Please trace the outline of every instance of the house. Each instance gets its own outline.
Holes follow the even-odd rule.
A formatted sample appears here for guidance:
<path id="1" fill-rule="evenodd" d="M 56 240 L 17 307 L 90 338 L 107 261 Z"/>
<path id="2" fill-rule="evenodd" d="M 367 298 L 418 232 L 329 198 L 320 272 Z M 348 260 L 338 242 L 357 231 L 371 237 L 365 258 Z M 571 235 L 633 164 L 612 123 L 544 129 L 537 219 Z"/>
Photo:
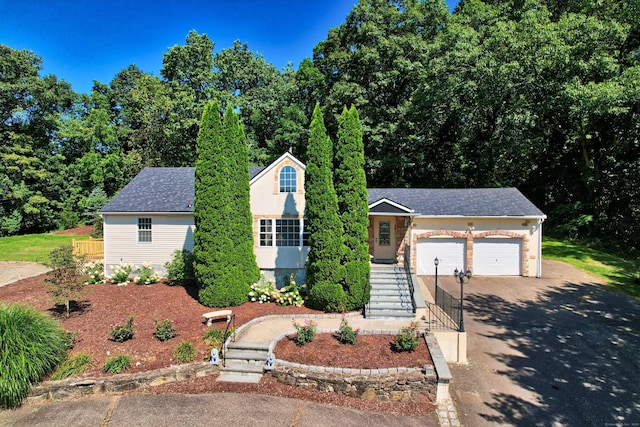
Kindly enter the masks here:
<path id="1" fill-rule="evenodd" d="M 435 273 L 434 258 L 439 258 L 439 274 L 453 273 L 454 269 L 471 269 L 475 275 L 495 275 L 540 276 L 542 224 L 546 216 L 515 188 L 438 189 L 385 188 L 369 190 L 369 243 L 372 260 L 379 262 L 398 262 L 406 257 L 418 275 L 431 275 Z M 164 272 L 164 263 L 170 259 L 175 249 L 193 249 L 194 219 L 193 215 L 194 185 L 194 168 L 146 168 L 103 208 L 105 273 L 110 275 L 110 266 L 125 262 L 138 264 L 150 262 L 156 271 Z M 279 279 L 293 273 L 300 279 L 304 277 L 304 265 L 309 251 L 304 221 L 305 204 L 304 191 L 305 165 L 288 152 L 266 167 L 250 167 L 250 202 L 253 219 L 254 248 L 258 265 L 265 277 Z"/>

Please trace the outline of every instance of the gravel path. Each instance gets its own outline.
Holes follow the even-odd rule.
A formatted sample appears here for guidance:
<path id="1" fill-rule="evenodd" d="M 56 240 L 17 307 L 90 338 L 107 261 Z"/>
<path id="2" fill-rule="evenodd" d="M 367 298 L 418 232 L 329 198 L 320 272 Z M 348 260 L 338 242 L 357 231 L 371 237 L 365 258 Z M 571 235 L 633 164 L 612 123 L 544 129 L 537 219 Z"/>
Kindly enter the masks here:
<path id="1" fill-rule="evenodd" d="M 33 262 L 15 261 L 2 261 L 0 264 L 0 287 L 26 278 L 46 273 L 52 269 L 42 264 Z"/>

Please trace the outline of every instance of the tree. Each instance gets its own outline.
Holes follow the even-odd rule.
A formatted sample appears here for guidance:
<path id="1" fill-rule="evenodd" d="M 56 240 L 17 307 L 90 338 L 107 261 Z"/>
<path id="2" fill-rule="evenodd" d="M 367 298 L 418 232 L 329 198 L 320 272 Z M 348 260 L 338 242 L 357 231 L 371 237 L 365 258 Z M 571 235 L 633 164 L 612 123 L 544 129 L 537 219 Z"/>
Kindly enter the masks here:
<path id="1" fill-rule="evenodd" d="M 327 135 L 322 114 L 319 105 L 316 104 L 310 126 L 304 187 L 305 191 L 305 203 L 306 225 L 309 235 L 309 253 L 306 266 L 309 291 L 309 303 L 311 307 L 328 311 L 337 311 L 345 309 L 345 295 L 342 285 L 344 281 L 344 268 L 342 264 L 345 253 L 345 248 L 343 240 L 344 229 L 338 214 L 338 203 L 332 180 L 332 143 Z"/>
<path id="2" fill-rule="evenodd" d="M 369 301 L 370 295 L 369 273 L 370 269 L 368 235 L 368 197 L 366 179 L 364 168 L 365 161 L 362 137 L 362 128 L 356 108 L 352 106 L 349 110 L 345 107 L 339 119 L 339 126 L 335 159 L 334 181 L 338 204 L 338 210 L 344 229 L 344 241 L 346 248 L 343 264 L 345 271 L 344 289 L 346 294 L 345 305 L 346 310 L 351 310 L 362 307 Z"/>
<path id="3" fill-rule="evenodd" d="M 229 229 L 233 247 L 237 267 L 241 270 L 239 279 L 248 285 L 256 283 L 260 276 L 260 271 L 256 261 L 254 250 L 253 227 L 253 219 L 250 204 L 250 184 L 248 154 L 248 148 L 244 132 L 237 115 L 229 104 L 224 117 L 224 126 L 225 136 L 228 142 L 229 150 L 226 157 L 229 161 L 229 183 L 234 183 L 230 186 L 230 204 L 233 208 L 234 214 L 230 217 L 231 223 Z"/>
<path id="4" fill-rule="evenodd" d="M 64 305 L 67 318 L 70 314 L 70 302 L 77 301 L 85 295 L 84 289 L 86 285 L 82 276 L 82 271 L 83 259 L 75 256 L 71 245 L 65 245 L 52 250 L 49 255 L 50 261 L 49 265 L 53 270 L 48 273 L 46 281 L 50 284 L 50 288 L 48 292 L 52 297 L 54 304 L 59 305 Z"/>
<path id="5" fill-rule="evenodd" d="M 207 104 L 202 115 L 197 145 L 197 157 L 195 171 L 195 190 L 194 213 L 195 224 L 194 241 L 194 270 L 199 289 L 199 299 L 202 304 L 217 307 L 234 306 L 246 302 L 255 271 L 252 267 L 251 259 L 240 259 L 240 252 L 243 257 L 248 256 L 246 251 L 239 251 L 238 245 L 244 249 L 247 245 L 240 239 L 247 236 L 234 220 L 237 206 L 233 203 L 239 203 L 240 207 L 246 206 L 239 199 L 240 192 L 236 192 L 231 188 L 237 184 L 244 189 L 245 183 L 232 181 L 236 179 L 244 179 L 248 189 L 248 173 L 242 178 L 233 172 L 239 163 L 248 164 L 246 160 L 240 161 L 237 154 L 242 150 L 232 147 L 230 137 L 226 132 L 221 119 L 219 104 L 215 101 Z M 238 132 L 238 128 L 231 125 L 234 118 L 227 119 L 229 129 Z"/>

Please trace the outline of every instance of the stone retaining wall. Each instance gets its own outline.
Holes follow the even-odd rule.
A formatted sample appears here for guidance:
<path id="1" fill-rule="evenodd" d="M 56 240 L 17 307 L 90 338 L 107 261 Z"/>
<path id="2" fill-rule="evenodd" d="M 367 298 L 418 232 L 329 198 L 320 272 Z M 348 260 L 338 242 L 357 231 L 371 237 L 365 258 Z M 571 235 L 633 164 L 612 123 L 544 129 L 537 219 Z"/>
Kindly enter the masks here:
<path id="1" fill-rule="evenodd" d="M 30 403 L 51 399 L 59 399 L 132 390 L 143 387 L 149 387 L 211 375 L 219 374 L 219 367 L 205 362 L 198 362 L 150 371 L 132 374 L 120 374 L 102 378 L 87 378 L 83 379 L 71 378 L 58 381 L 49 381 L 32 388 L 25 402 Z"/>

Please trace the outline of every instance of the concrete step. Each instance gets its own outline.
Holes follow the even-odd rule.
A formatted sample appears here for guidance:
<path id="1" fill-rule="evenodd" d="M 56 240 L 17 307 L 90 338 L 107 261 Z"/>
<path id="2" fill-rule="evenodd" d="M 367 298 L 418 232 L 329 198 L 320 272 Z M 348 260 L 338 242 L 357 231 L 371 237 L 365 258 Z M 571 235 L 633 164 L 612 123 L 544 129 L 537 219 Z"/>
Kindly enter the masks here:
<path id="1" fill-rule="evenodd" d="M 264 372 L 264 368 L 265 362 L 261 362 L 253 361 L 253 362 L 234 360 L 226 360 L 225 365 L 220 367 L 220 372 L 250 373 L 258 374 L 262 374 Z"/>
<path id="2" fill-rule="evenodd" d="M 231 342 L 226 349 L 231 350 L 231 349 L 238 350 L 245 350 L 264 351 L 268 352 L 269 348 L 270 342 L 255 342 L 238 341 L 234 342 Z"/>
<path id="3" fill-rule="evenodd" d="M 259 383 L 262 377 L 262 374 L 246 373 L 239 373 L 225 372 L 221 371 L 219 376 L 217 378 L 216 382 L 224 382 L 247 383 L 252 383 L 254 384 Z"/>
<path id="4" fill-rule="evenodd" d="M 232 360 L 260 361 L 266 361 L 268 355 L 268 351 L 256 350 L 248 350 L 232 349 L 228 349 L 225 355 L 225 358 L 227 361 Z"/>
<path id="5" fill-rule="evenodd" d="M 383 303 L 388 303 L 392 304 L 397 303 L 411 303 L 412 301 L 410 295 L 403 295 L 398 294 L 394 295 L 378 295 L 370 297 L 370 302 Z"/>
<path id="6" fill-rule="evenodd" d="M 373 319 L 390 319 L 394 320 L 411 319 L 415 318 L 415 314 L 411 311 L 386 311 L 368 310 L 365 314 L 366 318 Z"/>
<path id="7" fill-rule="evenodd" d="M 370 292 L 371 297 L 378 296 L 406 296 L 410 297 L 410 293 L 409 289 L 396 289 L 385 288 L 381 289 L 372 289 Z"/>
<path id="8" fill-rule="evenodd" d="M 404 303 L 400 304 L 380 303 L 376 303 L 370 302 L 369 307 L 370 310 L 375 311 L 413 311 L 413 304 L 409 302 Z"/>

